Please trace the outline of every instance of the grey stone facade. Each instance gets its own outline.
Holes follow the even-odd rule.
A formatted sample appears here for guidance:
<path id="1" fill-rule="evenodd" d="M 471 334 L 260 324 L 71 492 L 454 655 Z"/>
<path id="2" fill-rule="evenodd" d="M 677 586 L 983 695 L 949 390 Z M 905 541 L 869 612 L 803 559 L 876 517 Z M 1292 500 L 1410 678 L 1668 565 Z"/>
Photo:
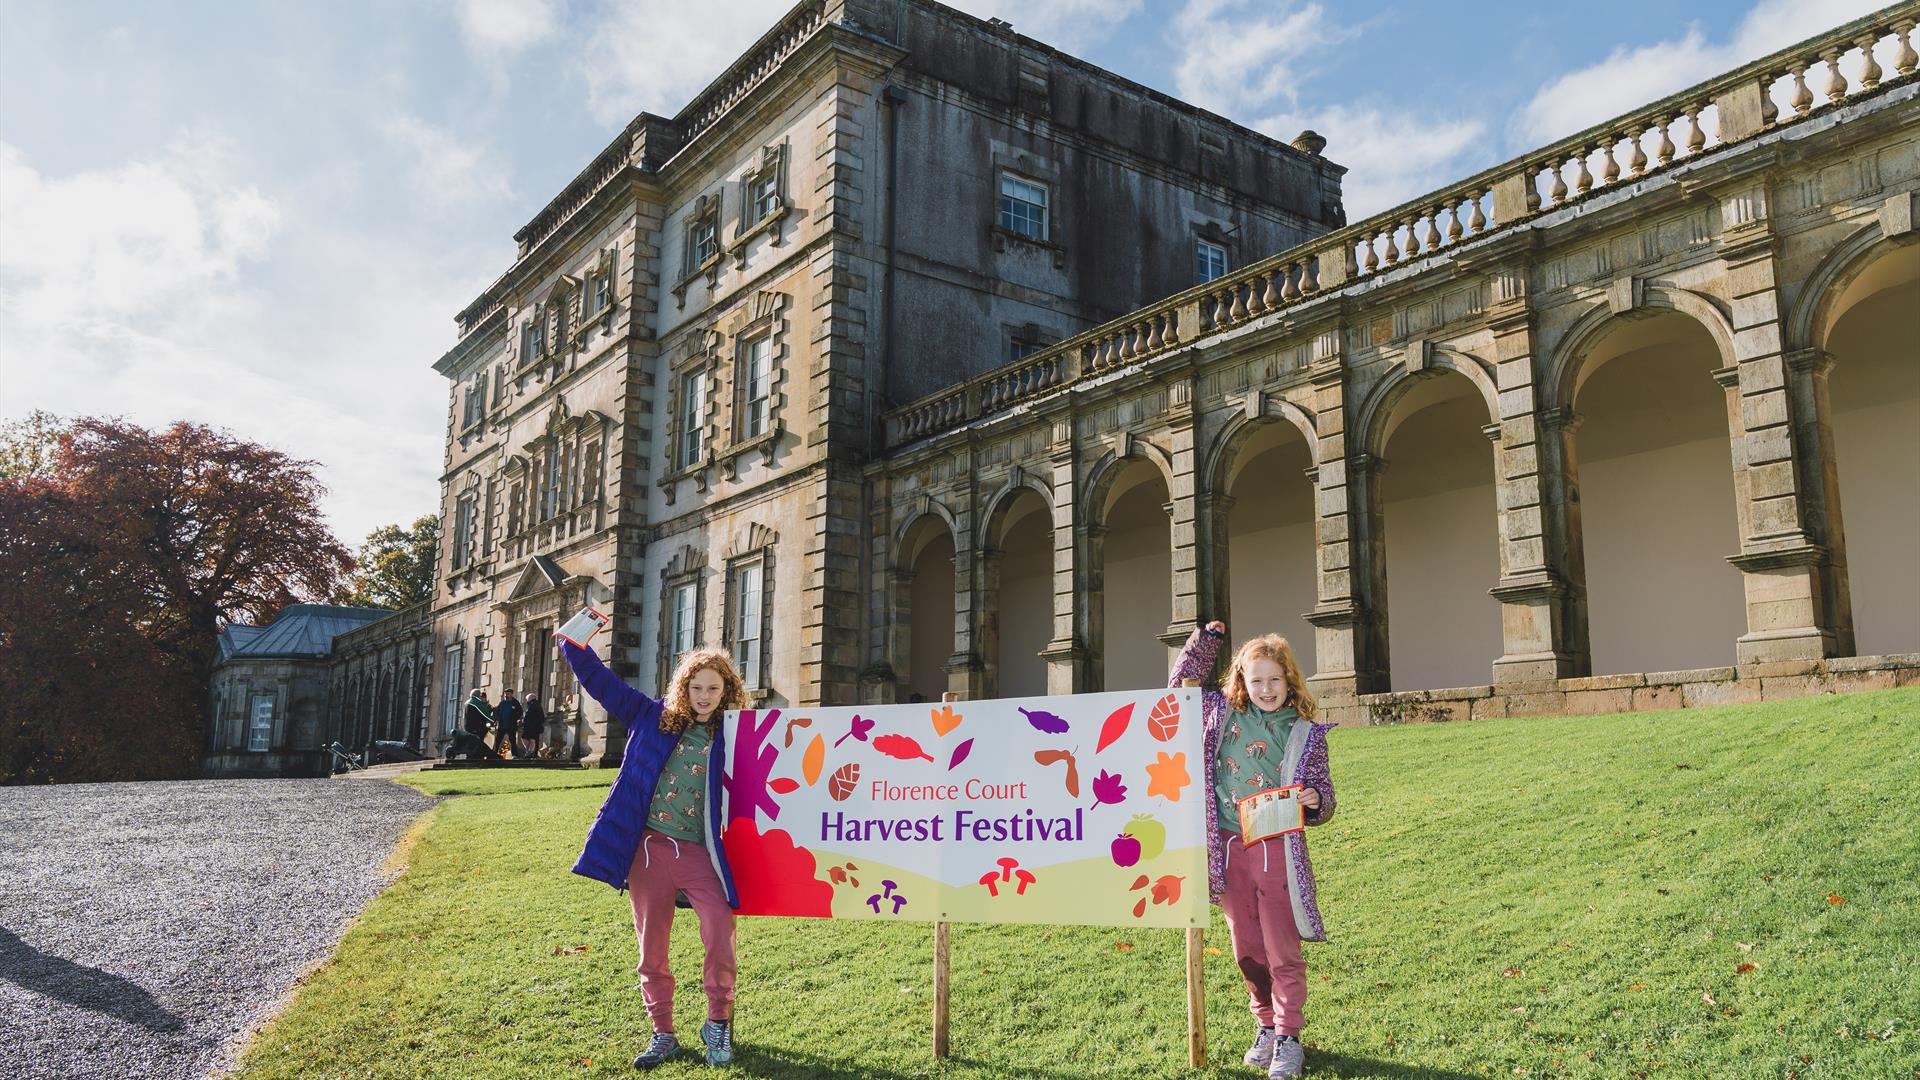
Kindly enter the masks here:
<path id="1" fill-rule="evenodd" d="M 205 775 L 217 777 L 321 776 L 329 771 L 330 757 L 323 748 L 341 735 L 338 723 L 339 694 L 334 690 L 335 640 L 388 615 L 384 609 L 301 604 L 288 607 L 266 626 L 231 625 L 219 636 L 219 657 L 211 673 L 208 736 L 201 767 Z"/>

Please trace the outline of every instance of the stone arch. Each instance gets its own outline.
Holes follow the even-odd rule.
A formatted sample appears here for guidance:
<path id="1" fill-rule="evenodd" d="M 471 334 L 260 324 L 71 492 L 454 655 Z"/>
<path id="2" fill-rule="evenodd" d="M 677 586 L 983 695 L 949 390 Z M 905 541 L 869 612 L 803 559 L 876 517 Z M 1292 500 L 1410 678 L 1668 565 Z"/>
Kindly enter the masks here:
<path id="1" fill-rule="evenodd" d="M 1205 479 L 1203 490 L 1225 492 L 1232 468 L 1244 444 L 1260 430 L 1274 423 L 1290 423 L 1303 437 L 1311 453 L 1314 465 L 1318 465 L 1319 438 L 1315 418 L 1308 410 L 1284 398 L 1266 397 L 1259 413 L 1242 412 L 1227 423 L 1213 441 L 1201 474 Z"/>
<path id="2" fill-rule="evenodd" d="M 1832 308 L 1845 293 L 1848 285 L 1883 256 L 1886 249 L 1901 243 L 1901 238 L 1888 238 L 1877 219 L 1855 230 L 1827 253 L 1803 283 L 1789 311 L 1784 329 L 1784 340 L 1787 351 L 1821 347 L 1841 313 Z"/>
<path id="3" fill-rule="evenodd" d="M 956 618 L 959 572 L 958 561 L 964 557 L 962 535 L 953 516 L 937 499 L 919 499 L 919 512 L 906 514 L 894 537 L 890 568 L 890 661 L 897 684 L 898 701 L 935 700 L 949 688 L 947 671 L 958 641 Z"/>
<path id="4" fill-rule="evenodd" d="M 1497 422 L 1500 415 L 1498 385 L 1492 365 L 1474 354 L 1448 346 L 1429 345 L 1425 356 L 1403 365 L 1377 383 L 1363 399 L 1353 430 L 1359 437 L 1357 446 L 1350 444 L 1349 452 L 1361 451 L 1378 456 L 1383 455 L 1386 441 L 1391 432 L 1389 422 L 1399 401 L 1419 383 L 1447 372 L 1454 372 L 1468 379 L 1481 396 L 1490 422 Z"/>
<path id="5" fill-rule="evenodd" d="M 1052 492 L 1039 477 L 1028 473 L 1016 465 L 1004 483 L 991 495 L 981 503 L 979 534 L 975 545 L 978 550 L 996 549 L 1001 538 L 998 534 L 1008 511 L 1022 491 L 1029 491 L 1037 495 L 1050 512 L 1053 508 Z M 956 542 L 960 535 L 956 529 Z"/>
<path id="6" fill-rule="evenodd" d="M 898 569 L 909 569 L 918 551 L 908 553 L 907 548 L 914 531 L 924 523 L 938 520 L 958 544 L 962 531 L 954 515 L 940 500 L 928 496 L 922 498 L 908 513 L 903 515 L 893 532 L 890 548 L 894 567 Z"/>
<path id="7" fill-rule="evenodd" d="M 1687 289 L 1648 283 L 1640 288 L 1636 303 L 1626 307 L 1608 303 L 1596 304 L 1569 327 L 1549 354 L 1545 380 L 1547 392 L 1540 403 L 1545 407 L 1571 407 L 1580 386 L 1592 372 L 1583 361 L 1599 338 L 1611 328 L 1616 318 L 1634 319 L 1663 311 L 1677 312 L 1691 318 L 1707 331 L 1717 348 L 1722 368 L 1736 363 L 1731 319 L 1715 300 Z"/>
<path id="8" fill-rule="evenodd" d="M 1045 693 L 1047 682 L 1046 666 L 1039 653 L 1052 637 L 1055 526 L 1053 499 L 1043 484 L 1017 466 L 997 492 L 982 503 L 978 542 L 969 554 L 972 579 L 969 661 L 979 663 L 982 691 L 989 697 Z M 1031 496 L 1040 509 L 1015 515 L 1014 510 Z"/>
<path id="9" fill-rule="evenodd" d="M 1105 503 L 1115 481 L 1130 463 L 1142 460 L 1153 465 L 1159 472 L 1167 490 L 1171 492 L 1176 489 L 1174 463 L 1171 453 L 1149 440 L 1142 439 L 1130 433 L 1123 433 L 1107 451 L 1098 458 L 1088 472 L 1083 488 L 1083 505 L 1088 508 L 1090 521 L 1096 525 L 1104 525 L 1108 508 Z"/>

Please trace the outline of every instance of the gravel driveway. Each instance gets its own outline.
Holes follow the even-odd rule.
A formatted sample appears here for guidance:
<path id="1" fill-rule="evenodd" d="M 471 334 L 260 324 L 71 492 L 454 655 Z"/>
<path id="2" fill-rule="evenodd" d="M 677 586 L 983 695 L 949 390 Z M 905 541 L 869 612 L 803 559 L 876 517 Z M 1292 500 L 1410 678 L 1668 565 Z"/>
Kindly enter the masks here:
<path id="1" fill-rule="evenodd" d="M 195 1078 L 230 1065 L 233 1040 L 261 1020 L 310 964 L 328 954 L 345 926 L 387 881 L 382 868 L 403 831 L 432 800 L 412 789 L 382 781 L 228 780 L 0 788 L 0 1012 L 0 1076 L 28 1080 L 75 1077 Z"/>

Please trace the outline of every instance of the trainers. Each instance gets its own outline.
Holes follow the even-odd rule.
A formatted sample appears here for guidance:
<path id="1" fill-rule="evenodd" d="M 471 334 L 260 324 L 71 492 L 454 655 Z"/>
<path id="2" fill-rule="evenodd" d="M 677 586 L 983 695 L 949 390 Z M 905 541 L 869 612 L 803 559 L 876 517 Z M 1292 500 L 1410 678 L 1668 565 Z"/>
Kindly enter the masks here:
<path id="1" fill-rule="evenodd" d="M 706 1060 L 708 1064 L 717 1066 L 729 1064 L 733 1056 L 730 1020 L 717 1021 L 709 1020 L 701 1027 L 701 1036 L 706 1048 Z"/>
<path id="2" fill-rule="evenodd" d="M 1297 1038 L 1276 1039 L 1268 1072 L 1269 1080 L 1277 1080 L 1301 1076 L 1304 1068 L 1304 1046 Z"/>
<path id="3" fill-rule="evenodd" d="M 1254 1068 L 1265 1069 L 1270 1065 L 1277 1037 L 1276 1029 L 1269 1027 L 1259 1027 L 1257 1031 L 1254 1041 L 1243 1057 L 1243 1063 Z"/>
<path id="4" fill-rule="evenodd" d="M 634 1059 L 633 1066 L 637 1069 L 650 1069 L 660 1065 L 678 1054 L 680 1048 L 676 1035 L 671 1032 L 658 1032 L 653 1035 L 647 1048 Z"/>

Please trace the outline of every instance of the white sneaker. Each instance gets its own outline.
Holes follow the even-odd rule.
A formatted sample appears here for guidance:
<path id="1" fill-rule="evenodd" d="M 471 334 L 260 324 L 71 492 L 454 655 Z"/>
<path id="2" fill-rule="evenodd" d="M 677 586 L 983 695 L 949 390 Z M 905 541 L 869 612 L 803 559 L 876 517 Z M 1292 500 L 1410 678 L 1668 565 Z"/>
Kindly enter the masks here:
<path id="1" fill-rule="evenodd" d="M 1263 1027 L 1257 1029 L 1254 1041 L 1243 1057 L 1244 1064 L 1259 1069 L 1266 1069 L 1272 1061 L 1275 1045 L 1278 1037 L 1276 1029 Z"/>
<path id="2" fill-rule="evenodd" d="M 1268 1072 L 1269 1080 L 1277 1080 L 1301 1076 L 1304 1068 L 1304 1046 L 1297 1038 L 1282 1040 L 1276 1039 Z"/>

